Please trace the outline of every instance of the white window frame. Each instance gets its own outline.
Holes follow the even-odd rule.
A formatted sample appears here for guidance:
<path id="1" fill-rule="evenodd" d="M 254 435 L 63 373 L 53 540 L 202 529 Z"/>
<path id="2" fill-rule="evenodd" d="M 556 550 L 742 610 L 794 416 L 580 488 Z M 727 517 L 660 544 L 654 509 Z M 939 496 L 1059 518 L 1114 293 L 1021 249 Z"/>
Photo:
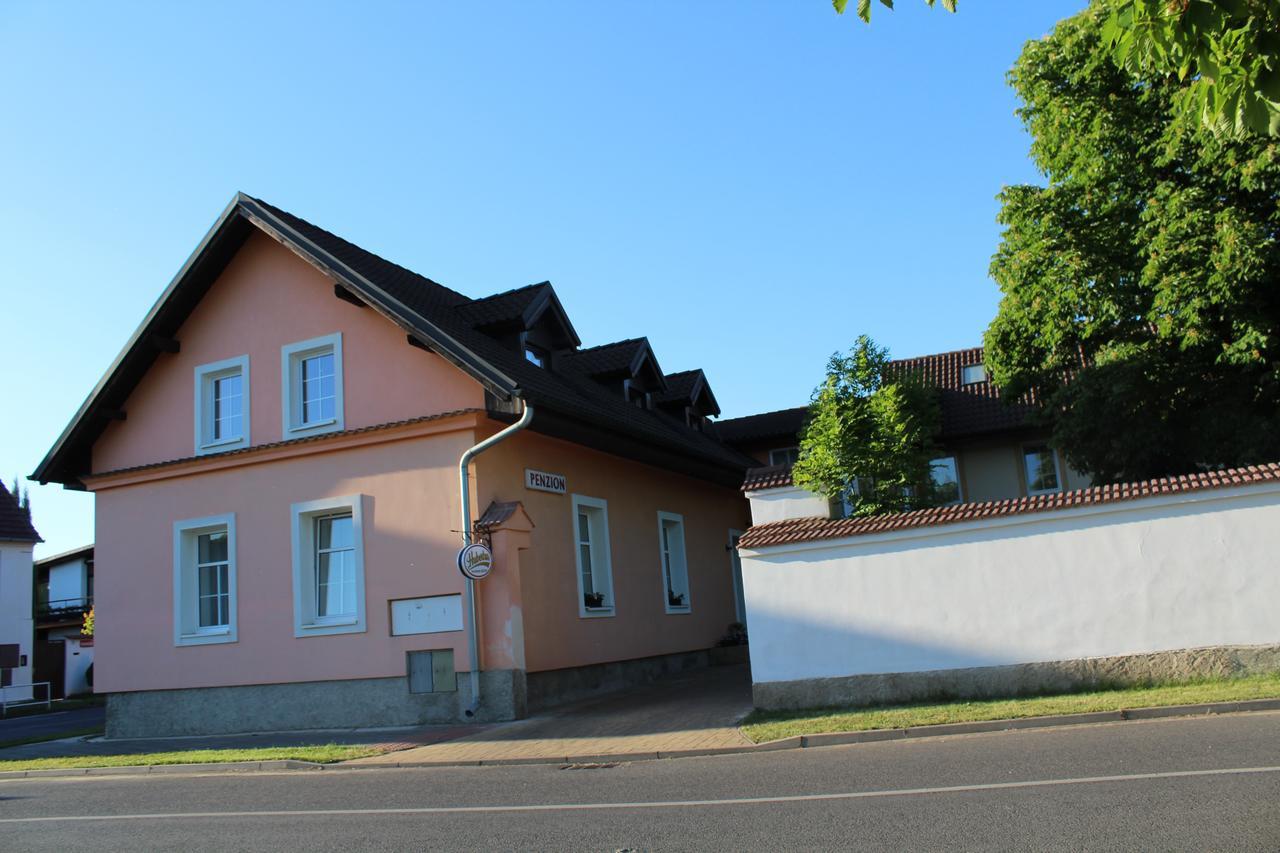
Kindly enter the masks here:
<path id="1" fill-rule="evenodd" d="M 282 430 L 285 438 L 294 438 L 344 430 L 344 395 L 342 335 L 339 331 L 331 334 L 285 345 L 281 348 Z M 303 359 L 329 351 L 334 355 L 335 417 L 316 423 L 308 424 L 302 423 L 302 395 L 301 366 Z"/>
<path id="2" fill-rule="evenodd" d="M 616 612 L 616 601 L 614 595 L 607 501 L 573 493 L 571 503 L 571 526 L 574 557 L 578 612 L 581 618 L 593 618 L 612 617 Z M 578 523 L 579 511 L 582 506 L 598 511 L 599 524 L 593 526 L 590 544 L 592 556 L 591 567 L 593 583 L 603 579 L 606 607 L 587 609 L 585 601 L 585 591 L 582 581 L 583 576 Z"/>
<path id="3" fill-rule="evenodd" d="M 789 447 L 774 448 L 769 451 L 769 464 L 771 465 L 794 464 L 794 462 L 774 462 L 774 454 L 779 453 L 790 453 L 794 451 L 798 460 L 799 450 L 798 446 L 787 446 Z"/>
<path id="4" fill-rule="evenodd" d="M 362 494 L 325 498 L 292 504 L 290 513 L 294 604 L 294 637 L 304 637 L 366 632 L 366 610 Z M 316 610 L 315 549 L 315 518 L 345 511 L 351 512 L 354 549 L 355 597 L 356 601 L 355 614 L 350 617 L 317 617 Z"/>
<path id="5" fill-rule="evenodd" d="M 961 379 L 962 385 L 978 384 L 988 381 L 989 376 L 984 361 L 978 363 L 963 365 L 961 369 Z M 981 377 L 977 379 L 973 379 L 969 378 L 969 373 L 976 369 L 981 371 Z"/>
<path id="6" fill-rule="evenodd" d="M 194 370 L 194 437 L 195 455 L 205 455 L 248 447 L 250 443 L 250 381 L 249 358 L 248 354 L 198 366 Z M 241 378 L 242 400 L 242 430 L 240 436 L 215 440 L 212 436 L 213 417 L 212 394 L 215 380 L 239 374 Z"/>
<path id="7" fill-rule="evenodd" d="M 173 570 L 173 596 L 174 642 L 176 646 L 189 646 L 237 642 L 238 638 L 236 547 L 235 515 L 233 513 L 178 521 L 174 523 Z M 227 536 L 228 560 L 228 625 L 205 628 L 199 628 L 199 581 L 196 566 L 196 543 L 199 535 L 225 529 Z"/>
<path id="8" fill-rule="evenodd" d="M 668 615 L 687 614 L 691 613 L 691 586 L 689 578 L 687 554 L 687 529 L 682 515 L 663 511 L 657 511 L 658 527 L 659 564 L 664 610 Z M 685 604 L 678 606 L 670 605 L 669 590 L 667 579 L 667 543 L 663 538 L 664 524 L 673 522 L 680 526 L 680 566 Z M 672 560 L 673 572 L 671 587 L 676 587 L 675 564 Z"/>
<path id="9" fill-rule="evenodd" d="M 964 502 L 964 490 L 960 475 L 959 461 L 956 454 L 950 453 L 935 458 L 930 461 L 930 476 L 932 480 L 932 470 L 936 467 L 935 463 L 947 460 L 950 460 L 952 469 L 956 475 L 957 499 L 946 505 L 960 504 Z"/>
<path id="10" fill-rule="evenodd" d="M 1028 496 L 1058 493 L 1064 491 L 1062 469 L 1056 449 L 1044 443 L 1038 442 L 1032 442 L 1020 446 L 1020 460 L 1023 484 Z M 1053 460 L 1057 487 L 1050 489 L 1032 490 L 1027 462 L 1028 449 L 1044 446 L 1050 451 Z"/>

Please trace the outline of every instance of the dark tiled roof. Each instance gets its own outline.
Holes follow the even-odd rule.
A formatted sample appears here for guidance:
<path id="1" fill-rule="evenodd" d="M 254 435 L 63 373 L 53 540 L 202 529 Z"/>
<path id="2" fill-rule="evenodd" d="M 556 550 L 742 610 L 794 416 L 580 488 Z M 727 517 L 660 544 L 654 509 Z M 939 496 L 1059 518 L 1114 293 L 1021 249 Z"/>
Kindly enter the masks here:
<path id="1" fill-rule="evenodd" d="M 648 340 L 642 337 L 615 342 L 578 350 L 564 358 L 565 365 L 588 376 L 603 376 L 628 373 L 643 351 L 650 348 Z"/>
<path id="2" fill-rule="evenodd" d="M 1001 501 L 959 504 L 901 513 L 839 519 L 812 518 L 790 519 L 752 527 L 741 538 L 739 546 L 750 549 L 789 543 L 842 538 L 916 528 L 1059 510 L 1176 494 L 1280 481 L 1280 462 L 1262 465 L 1088 488 Z"/>
<path id="3" fill-rule="evenodd" d="M 19 504 L 17 499 L 0 482 L 0 541 L 11 541 L 38 542 L 43 541 L 34 528 L 29 517 Z"/>
<path id="4" fill-rule="evenodd" d="M 736 480 L 752 461 L 736 450 L 662 412 L 641 409 L 627 403 L 618 391 L 591 377 L 603 370 L 620 370 L 648 340 L 641 338 L 588 349 L 559 360 L 553 371 L 529 363 L 522 354 L 476 328 L 480 322 L 466 315 L 475 302 L 493 302 L 493 306 L 475 309 L 482 318 L 504 313 L 544 285 L 536 285 L 477 301 L 391 262 L 263 201 L 239 195 L 186 268 L 132 338 L 128 347 L 38 468 L 34 477 L 40 480 L 73 483 L 89 472 L 89 450 L 106 420 L 99 412 L 120 406 L 155 358 L 148 339 L 175 331 L 200 297 L 199 281 L 186 286 L 186 276 L 198 270 L 205 285 L 251 230 L 246 220 L 290 243 L 305 257 L 317 256 L 335 278 L 396 320 L 413 336 L 478 379 L 503 402 L 519 396 L 535 407 L 534 430 L 539 429 L 537 410 L 548 410 L 568 421 L 609 437 L 619 436 L 714 469 L 717 480 Z"/>
<path id="5" fill-rule="evenodd" d="M 941 436 L 943 440 L 1025 427 L 1034 411 L 1030 397 L 1008 404 L 1001 399 L 999 389 L 987 379 L 976 383 L 964 384 L 962 376 L 963 367 L 984 363 L 984 351 L 981 347 L 898 360 L 891 363 L 892 370 L 917 372 L 930 384 L 940 389 Z"/>
<path id="6" fill-rule="evenodd" d="M 735 444 L 778 437 L 795 437 L 802 427 L 808 411 L 808 407 L 799 407 L 765 413 L 717 421 L 718 432 L 723 441 Z"/>
<path id="7" fill-rule="evenodd" d="M 654 394 L 655 402 L 685 401 L 689 399 L 702 373 L 700 369 L 665 374 L 666 390 Z"/>
<path id="8" fill-rule="evenodd" d="M 777 488 L 790 487 L 793 483 L 790 464 L 778 465 L 754 468 L 748 471 L 742 487 L 743 491 L 750 491 Z"/>
<path id="9" fill-rule="evenodd" d="M 477 327 L 489 326 L 514 321 L 522 317 L 529 307 L 550 284 L 546 281 L 475 300 L 456 306 L 454 310 L 466 322 Z"/>

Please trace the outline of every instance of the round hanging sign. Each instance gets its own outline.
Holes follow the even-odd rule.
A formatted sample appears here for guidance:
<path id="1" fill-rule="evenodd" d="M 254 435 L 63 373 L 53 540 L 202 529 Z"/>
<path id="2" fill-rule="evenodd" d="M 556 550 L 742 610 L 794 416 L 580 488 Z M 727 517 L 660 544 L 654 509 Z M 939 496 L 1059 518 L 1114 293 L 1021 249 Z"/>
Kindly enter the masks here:
<path id="1" fill-rule="evenodd" d="M 462 574 L 470 579 L 477 580 L 483 579 L 491 572 L 493 564 L 493 556 L 491 550 L 485 545 L 478 543 L 474 543 L 461 548 L 457 556 L 457 565 Z"/>

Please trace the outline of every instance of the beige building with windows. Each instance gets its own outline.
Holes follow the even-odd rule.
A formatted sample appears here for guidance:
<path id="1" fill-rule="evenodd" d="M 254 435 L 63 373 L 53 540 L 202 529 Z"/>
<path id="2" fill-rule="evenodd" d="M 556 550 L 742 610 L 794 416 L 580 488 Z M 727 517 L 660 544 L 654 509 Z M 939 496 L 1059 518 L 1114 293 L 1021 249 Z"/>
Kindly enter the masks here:
<path id="1" fill-rule="evenodd" d="M 1070 468 L 1050 443 L 1046 431 L 1033 425 L 1031 406 L 1018 402 L 1006 403 L 987 375 L 982 347 L 893 361 L 893 368 L 918 373 L 938 390 L 941 412 L 941 430 L 936 440 L 943 454 L 934 461 L 934 483 L 954 493 L 953 503 L 971 503 L 1012 499 L 1073 490 L 1091 485 L 1087 476 Z M 798 457 L 799 437 L 808 408 L 802 407 L 721 421 L 716 426 L 721 439 L 755 459 L 761 466 L 748 474 L 747 486 L 764 481 L 778 483 Z"/>

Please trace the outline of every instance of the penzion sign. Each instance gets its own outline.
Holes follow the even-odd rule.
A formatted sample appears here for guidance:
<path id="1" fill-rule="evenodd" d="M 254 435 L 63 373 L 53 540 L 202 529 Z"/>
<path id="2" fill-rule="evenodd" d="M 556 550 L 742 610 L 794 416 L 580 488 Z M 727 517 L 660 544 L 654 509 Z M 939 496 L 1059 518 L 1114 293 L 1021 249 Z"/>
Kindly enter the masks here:
<path id="1" fill-rule="evenodd" d="M 566 494 L 566 480 L 563 475 L 545 472 L 532 469 L 525 469 L 526 487 L 530 489 L 560 494 Z"/>

